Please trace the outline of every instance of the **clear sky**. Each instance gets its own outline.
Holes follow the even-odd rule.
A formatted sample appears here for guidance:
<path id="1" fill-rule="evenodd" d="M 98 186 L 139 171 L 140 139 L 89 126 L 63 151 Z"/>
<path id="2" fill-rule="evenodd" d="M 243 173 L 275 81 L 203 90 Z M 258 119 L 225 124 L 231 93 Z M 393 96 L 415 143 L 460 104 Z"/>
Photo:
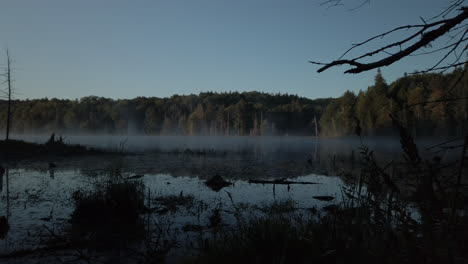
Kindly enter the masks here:
<path id="1" fill-rule="evenodd" d="M 317 67 L 306 61 L 311 60 L 329 61 L 335 59 L 352 44 L 399 25 L 410 23 L 420 23 L 420 16 L 427 18 L 440 12 L 448 4 L 446 0 L 377 0 L 357 10 L 348 11 L 362 0 L 343 0 L 348 3 L 343 7 L 327 8 L 318 4 L 324 0 L 149 0 L 144 1 L 116 0 L 4 0 L 0 6 L 0 46 L 3 50 L 0 63 L 4 64 L 4 50 L 8 47 L 14 60 L 15 72 L 15 86 L 19 92 L 18 98 L 76 98 L 93 95 L 115 98 L 133 98 L 139 96 L 167 97 L 176 94 L 198 93 L 202 91 L 256 91 L 296 94 L 310 98 L 339 96 L 346 90 L 358 91 L 372 84 L 375 71 L 357 75 L 343 75 L 344 68 L 336 68 L 320 74 L 316 73 Z M 413 71 L 430 59 L 423 57 L 414 57 L 382 69 L 383 76 L 390 82 L 404 73 Z"/>

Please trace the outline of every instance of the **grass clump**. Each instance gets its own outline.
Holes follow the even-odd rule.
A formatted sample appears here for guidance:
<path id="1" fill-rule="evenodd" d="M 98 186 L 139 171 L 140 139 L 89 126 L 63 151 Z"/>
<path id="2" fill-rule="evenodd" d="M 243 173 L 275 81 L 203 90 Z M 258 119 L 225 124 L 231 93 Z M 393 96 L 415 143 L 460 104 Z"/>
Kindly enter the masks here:
<path id="1" fill-rule="evenodd" d="M 126 181 L 124 182 L 110 183 L 103 188 L 90 193 L 85 193 L 81 191 L 77 191 L 73 193 L 73 197 L 75 204 L 74 212 L 72 213 L 71 220 L 75 234 L 83 235 L 93 233 L 97 241 L 111 241 L 115 238 L 126 240 L 138 239 L 143 237 L 144 233 L 144 226 L 143 219 L 139 216 L 145 212 L 144 199 L 144 185 L 138 181 Z"/>
<path id="2" fill-rule="evenodd" d="M 204 241 L 203 249 L 200 256 L 195 259 L 189 260 L 188 263 L 310 263 L 321 255 L 323 245 L 318 244 L 316 240 L 303 231 L 311 232 L 315 231 L 307 228 L 296 223 L 292 219 L 287 217 L 278 216 L 276 217 L 266 217 L 253 219 L 235 229 L 228 231 L 223 231 L 218 238 L 211 240 Z"/>
<path id="3" fill-rule="evenodd" d="M 269 215 L 282 214 L 287 214 L 295 212 L 298 208 L 297 207 L 297 203 L 293 200 L 287 199 L 289 200 L 274 201 L 273 203 L 259 207 L 258 209 L 262 212 Z"/>

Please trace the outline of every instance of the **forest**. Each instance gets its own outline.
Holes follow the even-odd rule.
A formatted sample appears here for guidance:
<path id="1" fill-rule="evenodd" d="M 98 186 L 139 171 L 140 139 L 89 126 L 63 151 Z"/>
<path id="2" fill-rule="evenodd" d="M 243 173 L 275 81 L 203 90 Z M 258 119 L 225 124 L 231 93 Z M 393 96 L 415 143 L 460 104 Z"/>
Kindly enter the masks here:
<path id="1" fill-rule="evenodd" d="M 294 95 L 251 92 L 237 93 L 239 92 L 219 93 L 206 92 L 198 95 L 175 95 L 169 98 L 145 97 L 139 97 L 128 100 L 116 100 L 93 96 L 85 97 L 78 100 L 45 99 L 14 101 L 11 126 L 14 133 L 97 133 L 120 134 L 177 135 L 308 135 L 315 134 L 315 125 L 314 120 L 319 120 L 321 114 L 331 99 L 320 99 L 312 100 Z M 6 117 L 6 101 L 0 101 L 0 129 L 4 129 Z"/>
<path id="2" fill-rule="evenodd" d="M 118 100 L 93 96 L 84 97 L 78 100 L 55 99 L 14 100 L 11 126 L 13 133 L 97 133 L 120 134 L 175 135 L 249 135 L 255 136 L 268 135 L 315 135 L 316 122 L 321 136 L 335 137 L 355 134 L 358 127 L 364 135 L 387 135 L 393 132 L 390 113 L 407 125 L 415 136 L 452 135 L 460 135 L 468 124 L 468 105 L 466 101 L 454 99 L 468 97 L 468 77 L 463 75 L 465 68 L 459 68 L 450 73 L 407 74 L 388 85 L 379 69 L 376 75 L 374 84 L 358 94 L 348 91 L 338 98 L 309 99 L 295 95 L 253 92 L 203 93 L 196 95 L 175 95 L 169 98 L 146 97 Z M 0 101 L 0 129 L 5 129 L 7 101 Z"/>
<path id="3" fill-rule="evenodd" d="M 332 101 L 326 108 L 320 120 L 321 131 L 323 135 L 336 136 L 355 134 L 357 129 L 364 135 L 387 135 L 393 133 L 391 115 L 398 119 L 408 127 L 414 136 L 460 136 L 467 130 L 468 122 L 468 79 L 465 73 L 467 65 L 463 68 L 458 68 L 449 73 L 404 74 L 406 75 L 388 85 L 379 69 L 377 73 L 374 84 L 364 91 L 360 91 L 357 95 L 353 92 L 347 91 L 340 97 Z"/>

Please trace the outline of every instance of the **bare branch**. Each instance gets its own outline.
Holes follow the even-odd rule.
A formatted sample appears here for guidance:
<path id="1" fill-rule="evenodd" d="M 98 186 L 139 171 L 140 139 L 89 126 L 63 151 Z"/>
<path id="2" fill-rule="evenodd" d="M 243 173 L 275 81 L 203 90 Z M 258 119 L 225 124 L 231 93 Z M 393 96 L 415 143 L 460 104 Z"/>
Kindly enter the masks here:
<path id="1" fill-rule="evenodd" d="M 407 107 L 412 107 L 420 105 L 433 104 L 433 103 L 450 102 L 462 100 L 468 100 L 468 96 L 464 96 L 466 97 L 447 98 L 443 98 L 435 100 L 430 101 L 426 101 L 413 104 L 407 105 Z"/>
<path id="2" fill-rule="evenodd" d="M 317 65 L 323 66 L 317 72 L 322 72 L 332 67 L 342 65 L 349 65 L 354 67 L 345 71 L 345 73 L 358 73 L 390 65 L 406 57 L 411 55 L 416 51 L 428 46 L 434 41 L 438 39 L 442 36 L 448 36 L 448 32 L 459 31 L 455 35 L 451 37 L 451 41 L 457 38 L 456 42 L 437 49 L 433 51 L 420 53 L 416 55 L 435 53 L 444 50 L 449 50 L 441 59 L 427 71 L 434 70 L 452 54 L 456 55 L 457 59 L 450 64 L 449 68 L 454 65 L 458 64 L 461 54 L 457 54 L 457 50 L 468 38 L 465 38 L 468 32 L 466 24 L 458 26 L 468 18 L 468 7 L 463 7 L 459 9 L 459 14 L 449 19 L 444 19 L 430 23 L 422 19 L 424 24 L 401 26 L 370 38 L 362 42 L 353 45 L 346 51 L 337 60 L 327 63 L 312 61 L 308 62 Z M 351 59 L 343 59 L 349 52 L 357 48 L 365 45 L 377 39 L 381 39 L 393 33 L 404 30 L 409 30 L 412 29 L 419 29 L 407 37 L 401 40 L 390 43 L 382 47 Z M 365 63 L 360 61 L 360 60 L 380 54 L 387 55 L 382 59 Z M 447 10 L 436 17 L 448 14 L 463 3 L 463 1 L 456 1 Z M 400 51 L 393 53 L 388 50 L 396 47 L 400 47 Z M 463 36 L 458 38 L 458 34 Z M 467 50 L 463 49 L 462 53 Z M 418 41 L 416 37 L 420 37 Z"/>
<path id="3" fill-rule="evenodd" d="M 433 70 L 443 62 L 448 56 L 454 52 L 455 52 L 456 48 L 460 45 L 465 36 L 468 32 L 468 28 L 464 33 L 460 40 L 456 43 L 456 45 L 452 47 L 452 49 L 443 56 L 435 65 L 428 69 L 428 71 L 432 71 Z M 452 64 L 457 64 L 455 63 L 459 60 L 459 56 L 456 61 Z M 465 48 L 462 52 L 466 49 L 466 45 Z"/>
<path id="4" fill-rule="evenodd" d="M 461 81 L 465 75 L 467 71 L 467 67 L 464 67 L 463 71 L 461 73 L 455 82 L 452 84 L 450 88 L 445 91 L 444 95 L 439 98 L 439 99 L 428 101 L 422 101 L 417 103 L 411 104 L 406 104 L 402 107 L 394 111 L 393 110 L 393 114 L 396 114 L 406 109 L 422 105 L 426 106 L 427 105 L 431 105 L 430 108 L 434 107 L 438 103 L 444 103 L 457 101 L 464 100 L 468 100 L 468 96 L 462 97 L 457 96 L 453 97 L 449 97 L 447 96 L 451 94 L 452 90 L 456 88 L 457 86 Z"/>
<path id="5" fill-rule="evenodd" d="M 356 48 L 364 45 L 376 39 L 380 39 L 385 37 L 386 36 L 395 32 L 400 31 L 405 29 L 407 30 L 413 28 L 420 28 L 422 27 L 423 29 L 419 31 L 415 34 L 404 40 L 399 42 L 404 43 L 414 38 L 420 34 L 425 30 L 426 25 L 408 25 L 404 26 L 398 27 L 384 33 L 375 36 L 360 43 L 354 44 L 344 53 L 340 56 L 338 60 L 340 60 L 351 51 Z M 378 50 L 386 49 L 398 45 L 397 43 L 396 45 L 388 46 L 385 47 Z"/>
<path id="6" fill-rule="evenodd" d="M 320 3 L 321 6 L 325 6 L 330 7 L 344 5 L 340 2 L 342 2 L 342 0 L 328 0 Z"/>
<path id="7" fill-rule="evenodd" d="M 418 54 L 412 54 L 408 56 L 420 56 L 432 54 L 448 49 L 454 46 L 464 42 L 468 40 L 468 38 L 463 38 L 465 39 L 461 39 L 460 42 L 454 43 L 451 44 L 438 49 L 426 52 L 416 53 Z"/>
<path id="8" fill-rule="evenodd" d="M 444 18 L 454 10 L 461 6 L 463 4 L 464 0 L 457 0 L 453 1 L 450 1 L 453 3 L 446 8 L 439 14 L 433 17 L 428 20 L 429 21 L 440 18 L 440 17 Z"/>
<path id="9" fill-rule="evenodd" d="M 362 8 L 362 7 L 370 2 L 370 0 L 363 0 L 365 1 L 361 1 L 363 2 L 357 6 L 353 8 L 349 9 L 349 11 L 352 11 Z"/>
<path id="10" fill-rule="evenodd" d="M 435 68 L 421 71 L 417 71 L 410 74 L 422 74 L 434 71 L 445 71 L 449 69 L 454 68 L 461 66 L 462 66 L 468 62 L 468 61 L 463 61 L 465 62 L 461 62 L 445 66 Z"/>
<path id="11" fill-rule="evenodd" d="M 322 6 L 326 6 L 328 8 L 340 6 L 344 6 L 343 0 L 327 0 L 325 1 L 320 2 L 321 7 Z M 371 2 L 369 1 L 371 0 L 361 0 L 357 5 L 348 9 L 348 11 L 353 11 L 363 7 L 365 5 Z"/>

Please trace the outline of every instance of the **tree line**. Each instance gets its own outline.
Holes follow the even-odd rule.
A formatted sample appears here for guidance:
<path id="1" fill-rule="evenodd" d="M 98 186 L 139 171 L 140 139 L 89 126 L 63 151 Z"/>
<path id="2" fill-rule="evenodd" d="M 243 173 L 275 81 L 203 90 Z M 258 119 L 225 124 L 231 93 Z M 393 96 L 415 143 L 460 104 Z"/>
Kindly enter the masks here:
<path id="1" fill-rule="evenodd" d="M 467 69 L 466 64 L 463 68 L 458 68 L 449 73 L 443 73 L 407 74 L 390 84 L 386 82 L 379 69 L 376 76 L 374 84 L 365 91 L 361 91 L 357 94 L 347 91 L 340 97 L 330 103 L 326 108 L 320 120 L 322 134 L 332 136 L 339 136 L 355 134 L 357 129 L 364 134 L 371 135 L 383 135 L 392 133 L 392 121 L 390 114 L 406 125 L 415 136 L 431 136 L 438 135 L 453 136 L 464 135 L 468 128 L 468 77 L 465 73 Z"/>
<path id="2" fill-rule="evenodd" d="M 85 97 L 78 100 L 49 99 L 19 100 L 13 101 L 11 128 L 14 133 L 98 133 L 121 134 L 176 135 L 310 135 L 315 134 L 315 125 L 314 121 L 319 119 L 323 111 L 332 99 L 320 99 L 312 100 L 294 95 L 282 94 L 272 94 L 256 92 L 240 92 L 219 93 L 207 92 L 196 95 L 175 95 L 169 98 L 145 97 L 117 100 L 93 96 Z M 7 101 L 0 101 L 0 129 L 4 129 L 7 117 Z"/>
<path id="3" fill-rule="evenodd" d="M 460 135 L 468 130 L 468 77 L 465 73 L 466 67 L 456 69 L 450 73 L 408 74 L 388 85 L 379 70 L 376 76 L 374 84 L 363 91 L 356 93 L 346 91 L 341 97 L 334 99 L 328 98 L 312 100 L 294 95 L 253 92 L 240 92 L 218 93 L 208 92 L 197 95 L 175 95 L 169 98 L 145 97 L 117 100 L 102 97 L 90 96 L 75 100 L 51 99 L 13 100 L 10 125 L 13 133 L 72 133 L 144 134 L 153 135 L 315 135 L 316 124 L 322 136 L 342 136 L 355 134 L 357 127 L 365 135 L 384 135 L 393 133 L 391 114 L 407 125 L 416 136 L 429 135 Z M 8 116 L 8 100 L 0 101 L 0 129 L 5 130 Z"/>

